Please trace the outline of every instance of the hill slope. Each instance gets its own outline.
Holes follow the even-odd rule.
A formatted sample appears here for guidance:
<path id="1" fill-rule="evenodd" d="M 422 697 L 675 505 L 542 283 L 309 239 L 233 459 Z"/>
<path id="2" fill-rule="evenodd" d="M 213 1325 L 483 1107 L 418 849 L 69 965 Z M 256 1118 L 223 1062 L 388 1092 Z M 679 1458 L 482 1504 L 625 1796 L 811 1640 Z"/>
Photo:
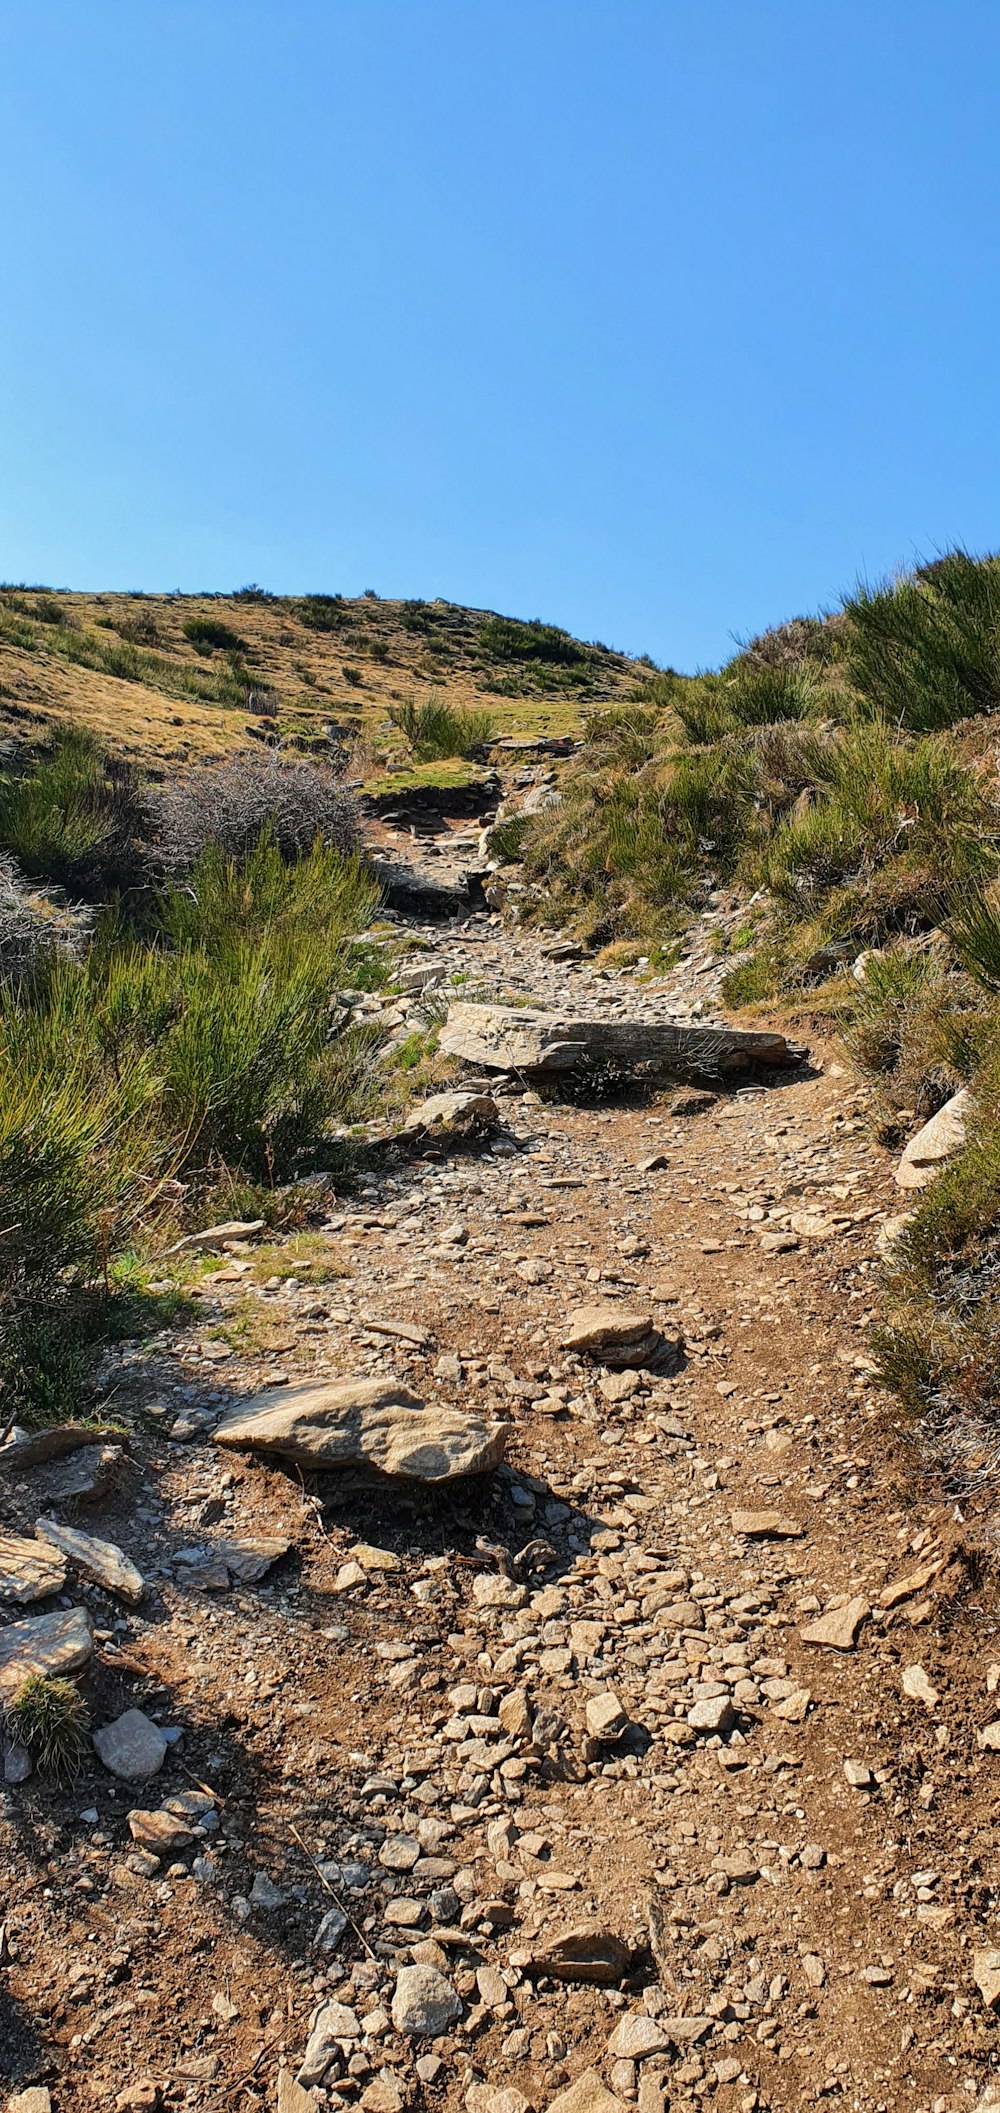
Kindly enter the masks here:
<path id="1" fill-rule="evenodd" d="M 452 604 L 315 596 L 279 599 L 251 589 L 231 596 L 53 593 L 44 589 L 6 586 L 0 590 L 0 734 L 35 741 L 55 719 L 71 716 L 126 752 L 164 761 L 224 750 L 259 732 L 262 717 L 276 718 L 284 738 L 307 746 L 326 741 L 330 724 L 349 738 L 373 733 L 393 704 L 437 696 L 454 706 L 490 707 L 500 732 L 557 733 L 575 729 L 584 710 L 626 696 L 649 672 L 649 665 L 538 622 L 528 623 Z"/>

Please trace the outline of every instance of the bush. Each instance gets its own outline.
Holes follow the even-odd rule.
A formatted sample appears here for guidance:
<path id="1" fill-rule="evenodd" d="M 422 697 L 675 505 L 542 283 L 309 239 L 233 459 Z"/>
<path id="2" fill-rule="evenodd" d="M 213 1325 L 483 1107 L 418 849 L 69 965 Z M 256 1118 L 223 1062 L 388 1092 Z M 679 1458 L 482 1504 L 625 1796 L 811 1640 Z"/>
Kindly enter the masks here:
<path id="1" fill-rule="evenodd" d="M 0 857 L 0 983 L 20 988 L 31 982 L 58 943 L 68 944 L 65 930 L 42 904 L 28 898 L 16 869 L 10 860 Z"/>
<path id="2" fill-rule="evenodd" d="M 199 651 L 226 650 L 238 655 L 245 653 L 245 642 L 233 627 L 221 619 L 210 617 L 193 616 L 184 620 L 182 627 L 183 635 Z"/>
<path id="3" fill-rule="evenodd" d="M 137 782 L 129 766 L 106 755 L 93 735 L 68 723 L 57 733 L 50 754 L 32 774 L 0 780 L 0 848 L 12 856 L 25 874 L 50 880 L 89 896 L 128 888 L 142 878 L 141 840 L 146 828 L 145 808 Z"/>
<path id="4" fill-rule="evenodd" d="M 313 594 L 303 598 L 295 605 L 295 613 L 302 624 L 309 628 L 320 631 L 330 631 L 341 627 L 347 617 L 347 609 L 342 595 Z"/>
<path id="5" fill-rule="evenodd" d="M 958 549 L 908 577 L 873 588 L 862 586 L 847 602 L 846 667 L 865 709 L 900 726 L 924 733 L 946 727 L 971 714 L 996 711 L 1000 705 L 1000 559 L 993 555 L 977 561 Z"/>
<path id="6" fill-rule="evenodd" d="M 578 667 L 589 659 L 587 649 L 562 629 L 534 620 L 526 622 L 491 614 L 481 623 L 478 634 L 478 644 L 481 652 L 489 658 L 504 661 L 535 661 L 556 663 L 569 667 Z"/>
<path id="7" fill-rule="evenodd" d="M 390 708 L 389 717 L 393 725 L 404 734 L 418 762 L 474 756 L 488 746 L 494 735 L 495 721 L 489 712 L 454 708 L 437 698 L 418 705 L 413 700 Z"/>
<path id="8" fill-rule="evenodd" d="M 227 857 L 240 861 L 249 855 L 265 829 L 270 830 L 281 854 L 290 860 L 308 850 L 317 838 L 346 858 L 354 858 L 359 844 L 357 803 L 333 774 L 315 762 L 287 756 L 274 749 L 242 752 L 221 763 L 199 764 L 171 779 L 152 793 L 149 801 L 160 860 L 167 873 L 180 874 L 190 869 L 210 845 L 216 845 Z"/>

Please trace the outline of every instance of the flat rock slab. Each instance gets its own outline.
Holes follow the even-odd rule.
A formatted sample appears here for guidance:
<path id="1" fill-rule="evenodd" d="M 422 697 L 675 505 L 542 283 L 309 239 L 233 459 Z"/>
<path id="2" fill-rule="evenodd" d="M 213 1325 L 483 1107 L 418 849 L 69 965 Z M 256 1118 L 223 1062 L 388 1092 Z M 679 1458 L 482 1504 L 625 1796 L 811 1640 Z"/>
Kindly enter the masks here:
<path id="1" fill-rule="evenodd" d="M 895 1181 L 901 1189 L 916 1189 L 928 1185 L 944 1162 L 962 1149 L 966 1140 L 968 1122 L 972 1108 L 972 1098 L 967 1088 L 958 1091 L 922 1128 L 908 1143 L 896 1168 Z"/>
<path id="2" fill-rule="evenodd" d="M 500 1118 L 496 1102 L 488 1094 L 454 1090 L 434 1095 L 409 1112 L 403 1125 L 405 1134 L 433 1130 L 465 1129 L 470 1127 L 492 1130 L 499 1126 Z"/>
<path id="3" fill-rule="evenodd" d="M 753 1539 L 770 1540 L 796 1539 L 804 1536 L 805 1528 L 797 1521 L 773 1511 L 736 1510 L 731 1515 L 731 1526 L 734 1534 Z"/>
<path id="4" fill-rule="evenodd" d="M 993 1948 L 984 1948 L 973 1951 L 972 1968 L 973 1978 L 987 2007 L 992 2010 L 1000 2009 L 1000 1950 Z"/>
<path id="5" fill-rule="evenodd" d="M 802 1054 L 779 1033 L 680 1024 L 662 1024 L 616 1019 L 579 1019 L 526 1008 L 460 1003 L 451 1006 L 439 1039 L 442 1052 L 491 1069 L 546 1073 L 570 1070 L 583 1059 L 613 1059 L 623 1064 L 652 1065 L 663 1070 L 710 1077 L 743 1073 L 757 1066 L 788 1066 Z"/>
<path id="6" fill-rule="evenodd" d="M 86 1504 L 97 1503 L 119 1483 L 125 1455 L 122 1445 L 90 1445 L 63 1459 L 40 1465 L 32 1473 L 32 1497 L 37 1502 L 62 1505 L 75 1503 Z"/>
<path id="7" fill-rule="evenodd" d="M 88 1446 L 121 1441 L 121 1432 L 112 1427 L 104 1427 L 82 1424 L 62 1424 L 13 1439 L 0 1448 L 0 1469 L 15 1472 L 42 1462 L 58 1459 Z"/>
<path id="8" fill-rule="evenodd" d="M 36 1521 L 35 1530 L 37 1537 L 75 1565 L 82 1573 L 106 1590 L 122 1597 L 133 1604 L 138 1604 L 145 1594 L 145 1582 L 141 1573 L 117 1545 L 43 1518 Z"/>
<path id="9" fill-rule="evenodd" d="M 657 1330 L 649 1313 L 631 1310 L 619 1304 L 608 1302 L 578 1308 L 571 1313 L 560 1337 L 561 1347 L 577 1354 L 591 1356 L 597 1361 L 616 1368 L 644 1366 L 667 1350 L 677 1354 L 683 1345 L 679 1336 L 668 1338 Z"/>
<path id="10" fill-rule="evenodd" d="M 213 1544 L 212 1554 L 221 1558 L 234 1582 L 252 1584 L 258 1582 L 274 1564 L 288 1553 L 293 1543 L 288 1537 L 277 1535 Z"/>
<path id="11" fill-rule="evenodd" d="M 85 1669 L 93 1656 L 93 1626 L 88 1612 L 81 1607 L 30 1618 L 10 1625 L 0 1631 L 0 1698 L 12 1695 L 30 1677 L 37 1675 L 69 1676 Z"/>
<path id="12" fill-rule="evenodd" d="M 844 1651 L 854 1649 L 859 1630 L 871 1613 L 870 1605 L 863 1596 L 857 1596 L 838 1608 L 829 1610 L 800 1631 L 803 1642 Z"/>
<path id="13" fill-rule="evenodd" d="M 213 1436 L 220 1445 L 276 1455 L 316 1469 L 363 1468 L 391 1478 L 436 1483 L 492 1471 L 503 1458 L 510 1427 L 466 1416 L 445 1403 L 426 1404 L 398 1381 L 356 1379 L 340 1382 L 304 1383 L 294 1387 L 267 1389 L 219 1423 Z"/>
<path id="14" fill-rule="evenodd" d="M 632 1967 L 632 1953 L 628 1944 L 613 1932 L 599 1925 L 589 1923 L 572 1927 L 559 1937 L 511 1952 L 510 1963 L 530 1973 L 565 1982 L 617 1987 Z"/>
<path id="15" fill-rule="evenodd" d="M 112 1722 L 98 1729 L 93 1735 L 93 1743 L 98 1756 L 111 1773 L 123 1780 L 136 1780 L 146 1778 L 158 1772 L 167 1751 L 168 1743 L 161 1730 L 142 1711 L 132 1708 Z"/>
<path id="16" fill-rule="evenodd" d="M 62 1590 L 66 1577 L 66 1562 L 56 1551 L 40 1546 L 38 1541 L 20 1537 L 0 1535 L 0 1604 L 26 1605 Z"/>
<path id="17" fill-rule="evenodd" d="M 624 2113 L 625 2102 L 618 2098 L 606 2088 L 597 2070 L 591 2069 L 586 2071 L 550 2102 L 547 2113 Z"/>

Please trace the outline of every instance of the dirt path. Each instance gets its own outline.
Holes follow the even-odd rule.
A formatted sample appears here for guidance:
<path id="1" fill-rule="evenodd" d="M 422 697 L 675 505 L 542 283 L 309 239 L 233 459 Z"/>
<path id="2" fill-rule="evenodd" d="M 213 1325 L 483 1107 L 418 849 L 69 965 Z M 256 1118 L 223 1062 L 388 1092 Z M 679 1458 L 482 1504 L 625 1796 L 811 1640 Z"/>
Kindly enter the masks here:
<path id="1" fill-rule="evenodd" d="M 865 1333 L 876 1300 L 875 1237 L 897 1196 L 860 1120 L 849 1079 L 831 1065 L 674 1114 L 669 1099 L 602 1110 L 507 1100 L 508 1133 L 476 1153 L 403 1165 L 330 1217 L 325 1276 L 313 1262 L 255 1286 L 238 1256 L 207 1287 L 205 1325 L 117 1357 L 116 1398 L 155 1405 L 124 1481 L 85 1522 L 138 1559 L 151 1589 L 134 1613 L 89 1590 L 102 1648 L 93 1688 L 95 1722 L 136 1704 L 180 1734 L 154 1783 L 124 1784 L 90 1762 L 69 1795 L 29 1782 L 6 1791 L 0 1834 L 7 1870 L 0 1955 L 0 2079 L 48 2081 L 55 2111 L 115 2105 L 274 2106 L 285 2067 L 284 2106 L 467 2107 L 470 2113 L 538 2113 L 587 2068 L 643 2113 L 678 2107 L 970 2110 L 990 2082 L 997 2031 L 973 1980 L 973 1952 L 996 1941 L 995 1757 L 975 1736 L 991 1720 L 996 1618 L 951 1508 L 929 1489 L 873 1384 Z M 292 1476 L 212 1447 L 211 1423 L 249 1385 L 306 1372 L 396 1372 L 422 1391 L 514 1418 L 508 1466 L 484 1490 L 388 1497 L 325 1483 L 325 1508 Z M 573 987 L 573 1004 L 675 1010 L 678 994 L 553 964 L 482 922 L 436 943 L 481 988 L 514 984 L 544 1002 Z M 645 1312 L 685 1350 L 650 1370 L 613 1372 L 558 1347 L 570 1309 L 609 1296 Z M 633 1949 L 613 1988 L 560 1982 L 537 1968 L 567 1931 L 587 1922 Z M 295 1552 L 257 1584 L 221 1591 L 214 1543 L 259 1530 L 288 1532 Z M 195 1789 L 194 1840 L 155 1860 L 132 1842 L 125 1814 Z M 434 2035 L 401 2030 L 397 1972 L 415 1962 L 444 1977 L 455 1998 Z M 803 1634 L 826 1610 L 847 1608 L 853 1648 L 810 1643 Z M 8 1525 L 31 1528 L 33 1488 L 21 1484 L 5 1504 Z M 290 2088 L 319 2009 L 302 2098 Z M 388 1322 L 422 1333 L 423 1346 L 379 1332 Z M 695 1004 L 697 952 L 679 979 Z"/>

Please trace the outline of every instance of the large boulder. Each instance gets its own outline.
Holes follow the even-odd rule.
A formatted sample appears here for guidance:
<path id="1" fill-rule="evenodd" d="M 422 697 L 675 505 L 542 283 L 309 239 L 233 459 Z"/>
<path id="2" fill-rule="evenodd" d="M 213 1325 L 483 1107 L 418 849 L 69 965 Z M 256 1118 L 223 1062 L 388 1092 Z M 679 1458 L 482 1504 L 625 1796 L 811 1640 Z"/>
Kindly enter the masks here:
<path id="1" fill-rule="evenodd" d="M 574 1019 L 533 1009 L 486 1004 L 456 1003 L 451 1006 L 438 1042 L 442 1052 L 488 1068 L 543 1073 L 569 1071 L 584 1058 L 630 1065 L 649 1065 L 668 1073 L 713 1077 L 739 1075 L 757 1066 L 785 1066 L 800 1059 L 803 1052 L 777 1033 L 675 1023 L 664 1024 L 616 1019 Z"/>
<path id="2" fill-rule="evenodd" d="M 221 1421 L 213 1435 L 220 1445 L 278 1456 L 316 1469 L 363 1468 L 394 1478 L 434 1483 L 491 1471 L 502 1461 L 509 1427 L 466 1415 L 444 1403 L 426 1403 L 395 1379 L 355 1379 L 334 1382 L 324 1381 L 267 1389 Z"/>
<path id="3" fill-rule="evenodd" d="M 959 1152 L 965 1144 L 972 1097 L 967 1088 L 962 1088 L 937 1112 L 907 1144 L 895 1173 L 896 1185 L 905 1190 L 919 1189 L 930 1184 L 944 1162 Z"/>

